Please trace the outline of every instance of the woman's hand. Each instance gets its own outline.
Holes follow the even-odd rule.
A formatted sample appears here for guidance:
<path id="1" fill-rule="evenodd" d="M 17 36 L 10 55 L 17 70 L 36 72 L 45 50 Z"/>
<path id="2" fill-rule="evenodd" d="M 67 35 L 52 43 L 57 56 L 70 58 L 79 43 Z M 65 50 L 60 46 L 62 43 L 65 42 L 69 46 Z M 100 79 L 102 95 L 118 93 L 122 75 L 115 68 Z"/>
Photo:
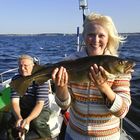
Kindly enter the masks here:
<path id="1" fill-rule="evenodd" d="M 61 68 L 57 68 L 53 71 L 52 76 L 52 80 L 54 81 L 55 85 L 59 87 L 63 87 L 67 85 L 68 81 L 68 75 L 65 68 L 63 67 L 59 67 Z"/>
<path id="2" fill-rule="evenodd" d="M 106 73 L 106 72 L 102 66 L 99 66 L 99 67 L 95 64 L 92 66 L 91 66 L 89 74 L 89 76 L 92 82 L 98 87 L 99 87 L 103 84 L 106 83 L 107 79 L 108 79 Z"/>
<path id="3" fill-rule="evenodd" d="M 59 67 L 61 68 L 57 68 L 53 71 L 52 76 L 52 80 L 54 81 L 56 88 L 56 94 L 59 99 L 59 100 L 64 101 L 68 99 L 69 98 L 69 94 L 67 86 L 68 82 L 68 73 L 67 73 L 65 68 L 63 67 Z"/>
<path id="4" fill-rule="evenodd" d="M 89 73 L 89 76 L 91 80 L 97 87 L 101 92 L 103 97 L 106 98 L 107 96 L 107 99 L 111 102 L 109 103 L 113 103 L 115 99 L 115 95 L 116 95 L 110 87 L 107 82 L 107 73 L 109 72 L 105 71 L 106 70 L 102 67 L 100 66 L 98 67 L 95 63 L 93 66 L 92 65 Z"/>

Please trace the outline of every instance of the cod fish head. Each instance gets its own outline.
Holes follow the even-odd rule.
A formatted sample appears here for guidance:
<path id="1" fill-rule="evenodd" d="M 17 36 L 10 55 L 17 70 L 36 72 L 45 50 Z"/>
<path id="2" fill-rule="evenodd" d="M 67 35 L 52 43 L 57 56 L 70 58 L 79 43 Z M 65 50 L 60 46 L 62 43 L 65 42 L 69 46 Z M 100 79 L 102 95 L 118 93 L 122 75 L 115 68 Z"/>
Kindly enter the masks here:
<path id="1" fill-rule="evenodd" d="M 111 63 L 110 68 L 112 72 L 112 73 L 117 74 L 129 74 L 129 73 L 133 72 L 133 67 L 135 66 L 135 62 L 131 60 L 119 59 L 120 58 L 117 59 Z"/>
<path id="2" fill-rule="evenodd" d="M 131 73 L 133 68 L 136 64 L 134 61 L 128 60 L 124 62 L 125 64 L 123 65 L 125 65 L 124 69 L 124 73 L 129 74 L 127 73 Z"/>

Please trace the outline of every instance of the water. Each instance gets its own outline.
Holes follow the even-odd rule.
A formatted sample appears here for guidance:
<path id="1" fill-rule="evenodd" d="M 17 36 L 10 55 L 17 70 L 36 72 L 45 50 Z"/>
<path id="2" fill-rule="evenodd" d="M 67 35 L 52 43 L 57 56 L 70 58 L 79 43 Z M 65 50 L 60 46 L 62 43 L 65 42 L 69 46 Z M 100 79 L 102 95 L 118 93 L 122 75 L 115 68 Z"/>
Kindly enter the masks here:
<path id="1" fill-rule="evenodd" d="M 40 59 L 41 63 L 55 62 L 59 60 L 63 57 L 64 57 L 66 53 L 70 53 L 76 50 L 76 43 L 75 45 L 76 39 L 76 35 L 67 35 L 67 36 L 59 34 L 60 35 L 32 35 L 24 36 L 4 35 L 0 35 L 0 64 L 1 68 L 0 69 L 0 73 L 10 68 L 13 68 L 17 66 L 17 57 L 22 54 L 27 54 L 38 57 Z"/>
<path id="2" fill-rule="evenodd" d="M 43 34 L 41 35 L 0 35 L 0 73 L 9 69 L 17 67 L 17 59 L 19 55 L 23 54 L 27 54 L 38 57 L 40 60 L 42 64 L 51 63 L 57 62 L 67 55 L 68 55 L 73 52 L 76 51 L 76 35 L 51 34 L 49 35 Z M 136 65 L 134 69 L 135 70 L 132 76 L 131 85 L 132 105 L 131 104 L 130 110 L 127 116 L 136 124 L 140 127 L 140 38 L 140 34 L 123 34 L 128 37 L 127 38 L 127 42 L 120 47 L 120 56 L 124 58 L 133 59 L 136 63 Z"/>

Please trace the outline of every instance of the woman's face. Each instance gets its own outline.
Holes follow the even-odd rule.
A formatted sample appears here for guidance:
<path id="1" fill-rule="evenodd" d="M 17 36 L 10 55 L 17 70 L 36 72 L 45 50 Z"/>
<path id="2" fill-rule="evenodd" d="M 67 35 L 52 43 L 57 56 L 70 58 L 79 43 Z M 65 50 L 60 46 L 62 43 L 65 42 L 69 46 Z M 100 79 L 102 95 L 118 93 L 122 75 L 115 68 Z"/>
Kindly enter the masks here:
<path id="1" fill-rule="evenodd" d="M 87 48 L 86 47 L 87 53 L 90 56 L 97 55 L 101 55 L 103 54 L 108 42 L 108 31 L 102 26 L 96 23 L 90 23 L 86 26 L 84 36 L 84 40 L 86 44 Z"/>

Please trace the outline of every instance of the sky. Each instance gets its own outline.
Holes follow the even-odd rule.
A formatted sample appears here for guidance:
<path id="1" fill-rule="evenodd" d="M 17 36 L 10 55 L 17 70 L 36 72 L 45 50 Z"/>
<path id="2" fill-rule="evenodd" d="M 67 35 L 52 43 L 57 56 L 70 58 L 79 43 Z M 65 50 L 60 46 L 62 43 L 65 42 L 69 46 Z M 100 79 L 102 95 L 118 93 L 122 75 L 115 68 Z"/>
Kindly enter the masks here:
<path id="1" fill-rule="evenodd" d="M 76 33 L 76 29 L 79 25 L 80 29 L 80 32 L 82 32 L 82 25 L 83 21 L 82 16 L 82 10 L 79 9 L 79 0 L 0 0 L 0 34 L 30 34 L 53 33 Z M 88 8 L 86 11 L 86 13 L 94 12 L 104 14 L 112 17 L 118 31 L 118 32 L 123 33 L 127 33 L 140 32 L 140 0 L 87 0 L 88 2 Z"/>

